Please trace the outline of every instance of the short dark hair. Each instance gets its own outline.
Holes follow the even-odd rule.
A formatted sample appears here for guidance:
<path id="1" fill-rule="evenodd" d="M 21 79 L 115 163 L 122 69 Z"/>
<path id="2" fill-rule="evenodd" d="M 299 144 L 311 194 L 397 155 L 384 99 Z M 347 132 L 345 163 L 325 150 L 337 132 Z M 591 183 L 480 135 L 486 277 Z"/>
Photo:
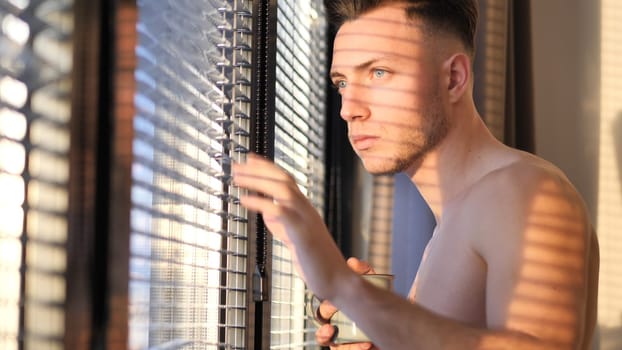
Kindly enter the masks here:
<path id="1" fill-rule="evenodd" d="M 404 4 L 408 19 L 418 18 L 423 20 L 430 30 L 438 30 L 455 35 L 462 41 L 466 49 L 473 55 L 475 48 L 475 38 L 479 13 L 477 0 L 329 0 L 325 2 L 328 8 L 329 17 L 333 25 L 338 28 L 347 21 L 355 20 L 360 16 L 379 7 L 391 4 Z"/>

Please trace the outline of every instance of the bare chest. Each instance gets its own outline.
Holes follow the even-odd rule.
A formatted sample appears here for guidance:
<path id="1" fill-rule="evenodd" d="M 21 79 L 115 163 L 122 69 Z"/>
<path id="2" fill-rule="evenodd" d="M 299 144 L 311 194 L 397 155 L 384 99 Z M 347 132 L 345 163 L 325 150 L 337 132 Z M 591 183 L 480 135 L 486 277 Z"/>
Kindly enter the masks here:
<path id="1" fill-rule="evenodd" d="M 483 260 L 472 250 L 468 241 L 454 233 L 445 234 L 439 229 L 429 242 L 419 269 L 411 290 L 410 299 L 429 310 L 446 317 L 473 325 L 485 325 L 486 318 L 485 301 L 486 279 L 486 266 Z"/>

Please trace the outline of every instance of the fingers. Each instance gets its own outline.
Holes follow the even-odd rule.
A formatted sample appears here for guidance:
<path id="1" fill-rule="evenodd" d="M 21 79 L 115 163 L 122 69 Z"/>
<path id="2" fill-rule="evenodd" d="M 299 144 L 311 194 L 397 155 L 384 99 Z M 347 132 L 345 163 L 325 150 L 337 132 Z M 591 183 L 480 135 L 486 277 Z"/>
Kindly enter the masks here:
<path id="1" fill-rule="evenodd" d="M 315 341 L 321 346 L 330 346 L 331 349 L 344 350 L 364 350 L 377 349 L 372 343 L 357 343 L 349 344 L 337 345 L 333 343 L 335 335 L 335 327 L 328 324 L 326 324 L 316 330 L 315 335 Z"/>
<path id="2" fill-rule="evenodd" d="M 324 300 L 320 305 L 318 310 L 319 314 L 318 316 L 319 316 L 324 320 L 330 320 L 330 319 L 334 314 L 337 310 L 337 309 L 333 304 L 326 300 Z"/>
<path id="3" fill-rule="evenodd" d="M 337 345 L 332 342 L 335 334 L 335 330 L 333 326 L 326 324 L 319 328 L 316 332 L 316 342 L 321 346 L 330 346 L 331 349 L 342 350 L 368 350 L 373 348 L 373 344 L 368 342 L 364 343 L 355 343 L 349 344 Z"/>
<path id="4" fill-rule="evenodd" d="M 264 216 L 264 220 L 269 220 L 280 217 L 282 214 L 288 210 L 288 206 L 284 205 L 285 201 L 280 201 L 276 202 L 270 198 L 253 195 L 248 195 L 240 197 L 240 203 L 245 207 L 250 210 L 260 212 Z"/>
<path id="5" fill-rule="evenodd" d="M 280 174 L 284 171 L 276 167 L 270 170 L 270 172 L 262 171 L 255 171 L 247 164 L 243 165 L 235 164 L 233 167 L 233 183 L 237 186 L 252 191 L 263 194 L 279 201 L 287 201 L 291 199 L 292 190 L 295 190 L 288 177 L 283 178 L 285 174 Z"/>
<path id="6" fill-rule="evenodd" d="M 315 334 L 316 338 L 316 342 L 321 346 L 328 346 L 332 344 L 332 339 L 335 333 L 335 330 L 333 326 L 329 324 L 326 324 L 318 328 Z"/>
<path id="7" fill-rule="evenodd" d="M 376 349 L 373 344 L 368 342 L 337 345 L 333 343 L 334 338 L 335 334 L 335 327 L 329 324 L 326 324 L 317 329 L 316 334 L 316 342 L 321 346 L 330 346 L 331 349 L 340 350 L 365 350 Z"/>
<path id="8" fill-rule="evenodd" d="M 244 195 L 240 198 L 242 205 L 252 210 L 260 212 L 266 216 L 272 216 L 282 214 L 284 208 L 295 209 L 301 207 L 297 204 L 301 199 L 301 193 L 296 183 L 291 175 L 271 161 L 249 153 L 246 163 L 234 163 L 232 166 L 233 180 L 233 184 L 239 187 L 251 191 L 248 195 Z"/>
<path id="9" fill-rule="evenodd" d="M 233 169 L 234 177 L 249 177 L 278 182 L 291 182 L 292 178 L 287 172 L 278 166 L 272 161 L 254 154 L 248 154 L 246 163 L 235 163 L 232 165 Z"/>
<path id="10" fill-rule="evenodd" d="M 358 259 L 354 257 L 350 257 L 347 261 L 347 265 L 355 272 L 359 274 L 375 274 L 375 272 L 373 268 L 366 262 Z"/>

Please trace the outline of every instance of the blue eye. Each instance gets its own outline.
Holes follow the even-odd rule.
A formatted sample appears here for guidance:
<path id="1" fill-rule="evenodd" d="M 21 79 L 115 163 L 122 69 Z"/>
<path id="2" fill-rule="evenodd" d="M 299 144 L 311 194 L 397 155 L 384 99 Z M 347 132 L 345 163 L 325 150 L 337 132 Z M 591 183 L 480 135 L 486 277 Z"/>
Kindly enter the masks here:
<path id="1" fill-rule="evenodd" d="M 384 77 L 386 73 L 386 71 L 382 69 L 374 69 L 373 73 L 375 78 L 379 79 L 380 78 Z"/>
<path id="2" fill-rule="evenodd" d="M 335 85 L 338 89 L 342 89 L 347 87 L 347 82 L 344 80 L 340 80 L 336 82 L 335 81 Z"/>

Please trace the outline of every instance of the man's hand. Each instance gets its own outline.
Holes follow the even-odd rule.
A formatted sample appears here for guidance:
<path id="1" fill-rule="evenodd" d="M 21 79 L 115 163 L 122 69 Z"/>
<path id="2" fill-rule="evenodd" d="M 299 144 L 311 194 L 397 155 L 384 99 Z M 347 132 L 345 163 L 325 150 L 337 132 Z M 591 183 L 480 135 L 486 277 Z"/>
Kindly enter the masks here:
<path id="1" fill-rule="evenodd" d="M 234 185 L 247 189 L 249 194 L 241 196 L 240 201 L 243 206 L 262 214 L 265 224 L 275 238 L 281 240 L 290 250 L 295 267 L 310 289 L 320 298 L 330 299 L 337 294 L 342 283 L 352 283 L 357 274 L 374 274 L 373 269 L 366 263 L 354 258 L 349 259 L 347 263 L 326 227 L 320 215 L 300 190 L 293 177 L 287 172 L 270 161 L 256 155 L 249 154 L 245 163 L 233 165 L 233 181 Z M 324 325 L 318 332 L 317 340 L 321 344 L 329 345 L 334 331 L 331 325 Z M 338 310 L 327 302 L 320 306 L 321 317 L 328 319 Z M 354 349 L 372 349 L 373 345 L 369 343 L 343 345 L 337 348 L 341 350 Z"/>
<path id="2" fill-rule="evenodd" d="M 246 163 L 238 164 L 233 164 L 233 184 L 249 191 L 247 195 L 242 195 L 240 199 L 241 204 L 248 209 L 261 213 L 267 227 L 276 239 L 281 240 L 290 250 L 295 268 L 310 288 L 318 297 L 330 299 L 338 291 L 339 281 L 345 281 L 349 278 L 356 278 L 355 274 L 346 266 L 344 258 L 325 225 L 319 213 L 301 191 L 292 175 L 268 160 L 253 154 L 248 154 Z"/>
<path id="3" fill-rule="evenodd" d="M 333 349 L 344 350 L 361 350 L 378 349 L 369 342 L 352 344 L 336 345 L 331 342 L 335 331 L 332 325 L 328 324 L 325 324 L 316 331 L 316 340 L 319 345 L 324 346 L 329 346 Z M 353 257 L 352 257 L 347 260 L 347 265 L 355 272 L 359 274 L 374 274 L 375 272 L 371 266 L 366 262 Z M 322 319 L 329 320 L 337 310 L 327 299 L 321 303 L 318 311 L 319 315 Z"/>

